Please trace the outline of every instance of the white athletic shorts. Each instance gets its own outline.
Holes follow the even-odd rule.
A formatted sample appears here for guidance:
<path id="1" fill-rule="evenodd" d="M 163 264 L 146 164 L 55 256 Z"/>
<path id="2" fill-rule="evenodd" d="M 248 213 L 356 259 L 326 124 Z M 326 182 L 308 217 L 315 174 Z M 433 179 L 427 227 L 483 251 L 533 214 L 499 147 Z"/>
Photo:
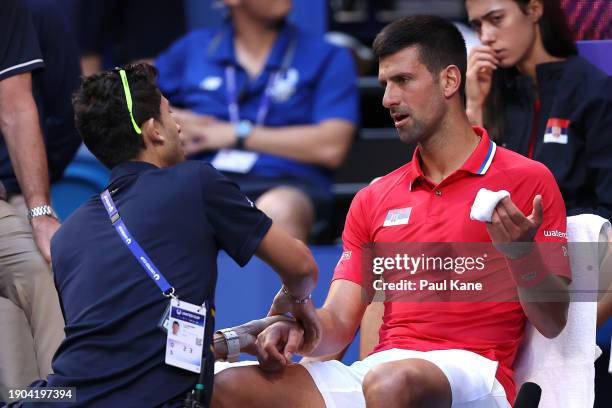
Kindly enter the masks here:
<path id="1" fill-rule="evenodd" d="M 426 360 L 434 364 L 441 369 L 449 381 L 452 393 L 452 408 L 510 408 L 505 392 L 501 384 L 495 378 L 498 363 L 472 352 L 461 350 L 440 350 L 424 352 L 396 349 L 391 349 L 376 353 L 349 366 L 335 360 L 331 361 L 307 363 L 303 364 L 312 377 L 324 399 L 327 408 L 352 408 L 365 407 L 365 401 L 362 389 L 362 385 L 364 378 L 370 369 L 380 364 L 393 361 L 415 358 Z"/>

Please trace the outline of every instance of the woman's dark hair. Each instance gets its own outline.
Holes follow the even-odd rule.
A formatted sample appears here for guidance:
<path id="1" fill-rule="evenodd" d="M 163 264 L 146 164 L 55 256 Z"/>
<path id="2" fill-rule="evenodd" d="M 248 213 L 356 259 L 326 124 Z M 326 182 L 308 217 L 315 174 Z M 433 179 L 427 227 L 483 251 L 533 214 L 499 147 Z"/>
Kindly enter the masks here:
<path id="1" fill-rule="evenodd" d="M 543 7 L 543 13 L 538 23 L 543 45 L 546 51 L 551 55 L 558 58 L 566 58 L 577 55 L 577 49 L 570 30 L 564 13 L 561 7 L 559 0 L 540 0 Z M 493 139 L 500 141 L 503 137 L 504 128 L 502 106 L 503 102 L 501 92 L 505 82 L 504 77 L 510 70 L 501 70 L 497 69 L 493 74 L 491 90 L 485 102 L 483 117 L 484 125 Z M 514 0 L 526 15 L 530 0 Z"/>
<path id="2" fill-rule="evenodd" d="M 118 164 L 136 158 L 145 145 L 141 134 L 137 134 L 132 124 L 120 75 L 118 70 L 98 73 L 84 79 L 79 89 L 74 93 L 72 101 L 74 109 L 76 126 L 87 148 L 108 168 L 112 168 Z M 156 85 L 157 71 L 153 66 L 146 64 L 135 64 L 124 67 L 126 73 L 132 98 L 132 107 L 134 119 L 139 126 L 151 118 L 160 120 L 160 112 L 161 94 Z"/>
<path id="3" fill-rule="evenodd" d="M 577 54 L 577 49 L 570 30 L 564 13 L 559 0 L 540 0 L 543 6 L 543 12 L 542 16 L 538 22 L 543 44 L 546 51 L 553 56 L 560 58 L 566 58 Z M 519 6 L 525 14 L 530 0 L 514 0 Z"/>
<path id="4" fill-rule="evenodd" d="M 420 62 L 424 64 L 432 75 L 436 75 L 449 65 L 454 65 L 459 68 L 461 75 L 460 94 L 463 102 L 465 93 L 465 81 L 467 62 L 465 41 L 459 30 L 451 23 L 439 17 L 426 15 L 415 15 L 401 18 L 386 26 L 376 37 L 373 43 L 373 50 L 375 55 L 379 60 L 413 45 L 418 47 Z"/>

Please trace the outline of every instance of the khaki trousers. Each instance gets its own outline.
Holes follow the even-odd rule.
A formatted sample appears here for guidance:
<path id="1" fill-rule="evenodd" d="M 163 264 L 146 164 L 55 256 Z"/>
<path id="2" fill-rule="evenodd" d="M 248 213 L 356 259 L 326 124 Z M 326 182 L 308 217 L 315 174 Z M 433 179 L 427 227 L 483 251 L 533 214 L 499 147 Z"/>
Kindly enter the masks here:
<path id="1" fill-rule="evenodd" d="M 51 362 L 54 354 L 64 337 L 64 323 L 51 271 L 49 267 L 40 254 L 33 239 L 31 228 L 25 216 L 26 207 L 22 196 L 13 196 L 9 202 L 0 200 L 0 400 L 7 400 L 7 389 L 26 386 L 36 379 L 45 379 L 51 372 Z"/>

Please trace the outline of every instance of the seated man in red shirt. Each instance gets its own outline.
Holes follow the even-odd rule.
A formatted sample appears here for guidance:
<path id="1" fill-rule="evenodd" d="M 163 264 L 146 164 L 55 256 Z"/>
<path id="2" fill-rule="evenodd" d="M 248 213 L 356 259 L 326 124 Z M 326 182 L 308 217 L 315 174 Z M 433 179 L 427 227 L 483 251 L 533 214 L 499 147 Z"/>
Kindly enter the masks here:
<path id="1" fill-rule="evenodd" d="M 512 367 L 527 319 L 546 337 L 556 337 L 566 325 L 570 275 L 566 249 L 566 220 L 564 203 L 553 176 L 543 165 L 495 145 L 483 128 L 471 127 L 464 110 L 465 42 L 455 26 L 437 17 L 417 16 L 402 18 L 386 27 L 376 38 L 373 48 L 379 59 L 379 79 L 385 90 L 383 105 L 388 108 L 403 143 L 418 143 L 412 161 L 358 192 L 348 213 L 343 238 L 344 252 L 337 265 L 326 303 L 317 311 L 323 326 L 321 343 L 306 356 L 323 356 L 336 353 L 349 344 L 373 295 L 374 275 L 381 263 L 368 258 L 368 247 L 391 244 L 425 246 L 429 243 L 445 243 L 434 247 L 442 252 L 456 243 L 467 243 L 473 249 L 480 245 L 490 245 L 492 252 L 484 255 L 490 294 L 512 289 L 513 301 L 475 296 L 467 301 L 424 301 L 415 295 L 386 292 L 385 309 L 377 347 L 370 356 L 349 366 L 333 360 L 290 365 L 292 352 L 300 353 L 301 331 L 292 323 L 274 323 L 258 337 L 260 367 L 232 368 L 220 373 L 215 379 L 214 406 L 299 407 L 508 407 L 515 395 Z M 490 222 L 470 220 L 470 210 L 480 188 L 511 193 L 494 207 Z M 539 254 L 545 243 L 555 244 L 558 251 L 547 253 L 545 262 Z M 552 301 L 539 297 L 543 290 L 558 294 Z M 415 280 L 418 275 L 407 273 L 402 276 Z M 452 273 L 462 274 L 457 267 Z"/>

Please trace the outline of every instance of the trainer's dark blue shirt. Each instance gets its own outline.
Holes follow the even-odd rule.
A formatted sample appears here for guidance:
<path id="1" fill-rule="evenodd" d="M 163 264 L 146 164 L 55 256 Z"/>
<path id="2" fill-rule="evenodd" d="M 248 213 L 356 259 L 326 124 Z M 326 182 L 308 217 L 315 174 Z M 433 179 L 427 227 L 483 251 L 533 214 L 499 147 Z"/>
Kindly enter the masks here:
<path id="1" fill-rule="evenodd" d="M 66 323 L 66 338 L 53 359 L 53 373 L 48 379 L 48 386 L 71 386 L 77 388 L 78 406 L 95 407 L 154 407 L 185 393 L 194 385 L 198 375 L 165 364 L 165 334 L 156 326 L 169 302 L 124 244 L 111 223 L 99 197 L 95 196 L 80 207 L 65 221 L 53 238 L 51 248 L 55 281 Z M 271 220 L 261 212 L 240 192 L 239 188 L 207 164 L 192 161 L 162 169 L 144 162 L 126 162 L 113 169 L 109 188 L 125 225 L 176 291 L 179 298 L 197 305 L 214 296 L 217 272 L 217 253 L 222 248 L 240 265 L 247 263 L 271 225 Z"/>

